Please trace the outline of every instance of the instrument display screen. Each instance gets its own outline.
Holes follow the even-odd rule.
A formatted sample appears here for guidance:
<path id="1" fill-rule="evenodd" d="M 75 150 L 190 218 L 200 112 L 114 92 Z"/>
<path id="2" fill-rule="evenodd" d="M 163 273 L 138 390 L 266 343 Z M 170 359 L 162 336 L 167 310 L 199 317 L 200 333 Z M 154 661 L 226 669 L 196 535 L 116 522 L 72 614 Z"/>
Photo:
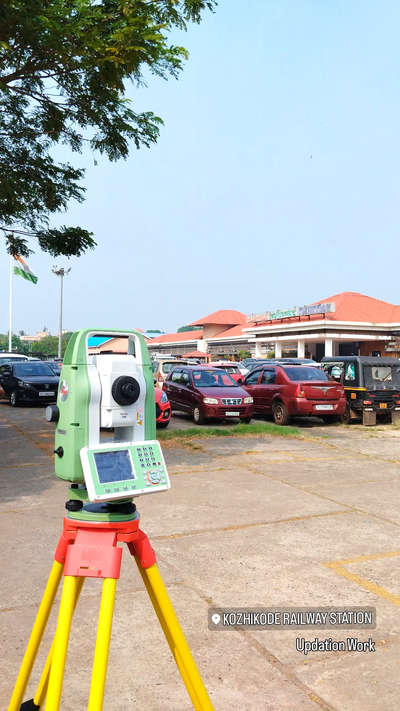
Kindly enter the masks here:
<path id="1" fill-rule="evenodd" d="M 135 479 L 131 456 L 128 450 L 118 450 L 120 451 L 100 452 L 94 453 L 94 459 L 100 484 L 104 484 L 123 481 L 131 480 Z"/>

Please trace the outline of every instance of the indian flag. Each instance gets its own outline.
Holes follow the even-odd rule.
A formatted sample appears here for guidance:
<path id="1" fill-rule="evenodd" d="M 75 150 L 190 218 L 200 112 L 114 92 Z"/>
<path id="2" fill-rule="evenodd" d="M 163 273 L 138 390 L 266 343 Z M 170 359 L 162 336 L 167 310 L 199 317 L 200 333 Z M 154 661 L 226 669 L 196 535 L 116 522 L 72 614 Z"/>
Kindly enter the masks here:
<path id="1" fill-rule="evenodd" d="M 18 263 L 14 265 L 14 273 L 23 277 L 23 278 L 36 284 L 39 278 L 33 274 L 28 265 L 22 258 L 22 257 L 14 255 L 14 260 Z"/>

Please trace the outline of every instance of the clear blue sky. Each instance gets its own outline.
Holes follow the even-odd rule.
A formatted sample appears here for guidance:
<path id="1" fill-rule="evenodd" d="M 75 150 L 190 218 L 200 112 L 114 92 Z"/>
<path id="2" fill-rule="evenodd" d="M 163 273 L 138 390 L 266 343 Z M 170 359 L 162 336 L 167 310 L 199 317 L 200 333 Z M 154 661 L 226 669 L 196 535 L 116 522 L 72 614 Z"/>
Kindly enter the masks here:
<path id="1" fill-rule="evenodd" d="M 149 78 L 148 89 L 128 88 L 136 110 L 152 110 L 165 119 L 158 145 L 150 150 L 134 150 L 127 161 L 113 164 L 100 160 L 96 168 L 88 155 L 78 160 L 86 166 L 87 199 L 81 206 L 72 204 L 59 223 L 80 224 L 94 231 L 98 248 L 79 259 L 57 261 L 73 268 L 65 283 L 64 327 L 73 330 L 86 326 L 158 328 L 170 331 L 220 308 L 235 309 L 248 313 L 305 304 L 348 289 L 396 303 L 400 302 L 398 286 L 400 202 L 400 53 L 399 48 L 400 4 L 394 0 L 334 0 L 328 3 L 317 0 L 221 0 L 217 11 L 177 40 L 190 50 L 190 58 L 178 81 Z M 37 287 L 15 277 L 15 329 L 31 333 L 45 325 L 55 334 L 58 326 L 58 281 L 49 271 L 56 260 L 36 252 L 28 262 L 40 279 Z M 8 330 L 8 261 L 3 255 L 1 273 L 1 295 L 4 308 L 0 331 Z"/>

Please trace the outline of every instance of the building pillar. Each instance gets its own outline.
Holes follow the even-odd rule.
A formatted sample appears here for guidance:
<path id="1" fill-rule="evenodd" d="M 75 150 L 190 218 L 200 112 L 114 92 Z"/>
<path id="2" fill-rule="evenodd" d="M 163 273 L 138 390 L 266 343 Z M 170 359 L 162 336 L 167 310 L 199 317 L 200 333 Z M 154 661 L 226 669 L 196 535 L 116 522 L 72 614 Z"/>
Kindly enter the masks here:
<path id="1" fill-rule="evenodd" d="M 333 342 L 332 338 L 325 338 L 325 356 L 332 356 L 333 354 Z"/>
<path id="2" fill-rule="evenodd" d="M 256 340 L 255 343 L 255 357 L 257 358 L 261 357 L 261 344 L 260 342 Z"/>
<path id="3" fill-rule="evenodd" d="M 304 358 L 305 356 L 305 343 L 304 339 L 299 339 L 297 342 L 297 357 L 300 358 Z"/>
<path id="4" fill-rule="evenodd" d="M 275 354 L 275 358 L 279 358 L 282 357 L 282 346 L 281 342 L 277 341 L 275 341 L 274 348 Z"/>

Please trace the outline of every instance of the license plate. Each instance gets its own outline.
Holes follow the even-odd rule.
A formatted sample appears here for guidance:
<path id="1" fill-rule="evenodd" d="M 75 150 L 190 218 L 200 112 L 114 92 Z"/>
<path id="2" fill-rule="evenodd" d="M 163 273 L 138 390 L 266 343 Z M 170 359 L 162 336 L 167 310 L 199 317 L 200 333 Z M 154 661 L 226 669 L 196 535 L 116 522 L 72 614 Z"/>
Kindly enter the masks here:
<path id="1" fill-rule="evenodd" d="M 55 393 L 51 391 L 39 391 L 39 396 L 54 396 Z"/>
<path id="2" fill-rule="evenodd" d="M 326 411 L 333 410 L 334 406 L 330 404 L 325 404 L 323 405 L 317 405 L 316 404 L 315 409 L 321 411 Z"/>
<path id="3" fill-rule="evenodd" d="M 381 402 L 379 405 L 380 408 L 382 409 L 386 409 L 387 407 L 387 403 Z"/>
<path id="4" fill-rule="evenodd" d="M 239 412 L 235 412 L 227 411 L 229 412 L 225 412 L 225 416 L 232 416 L 239 417 L 240 415 L 240 413 Z"/>

